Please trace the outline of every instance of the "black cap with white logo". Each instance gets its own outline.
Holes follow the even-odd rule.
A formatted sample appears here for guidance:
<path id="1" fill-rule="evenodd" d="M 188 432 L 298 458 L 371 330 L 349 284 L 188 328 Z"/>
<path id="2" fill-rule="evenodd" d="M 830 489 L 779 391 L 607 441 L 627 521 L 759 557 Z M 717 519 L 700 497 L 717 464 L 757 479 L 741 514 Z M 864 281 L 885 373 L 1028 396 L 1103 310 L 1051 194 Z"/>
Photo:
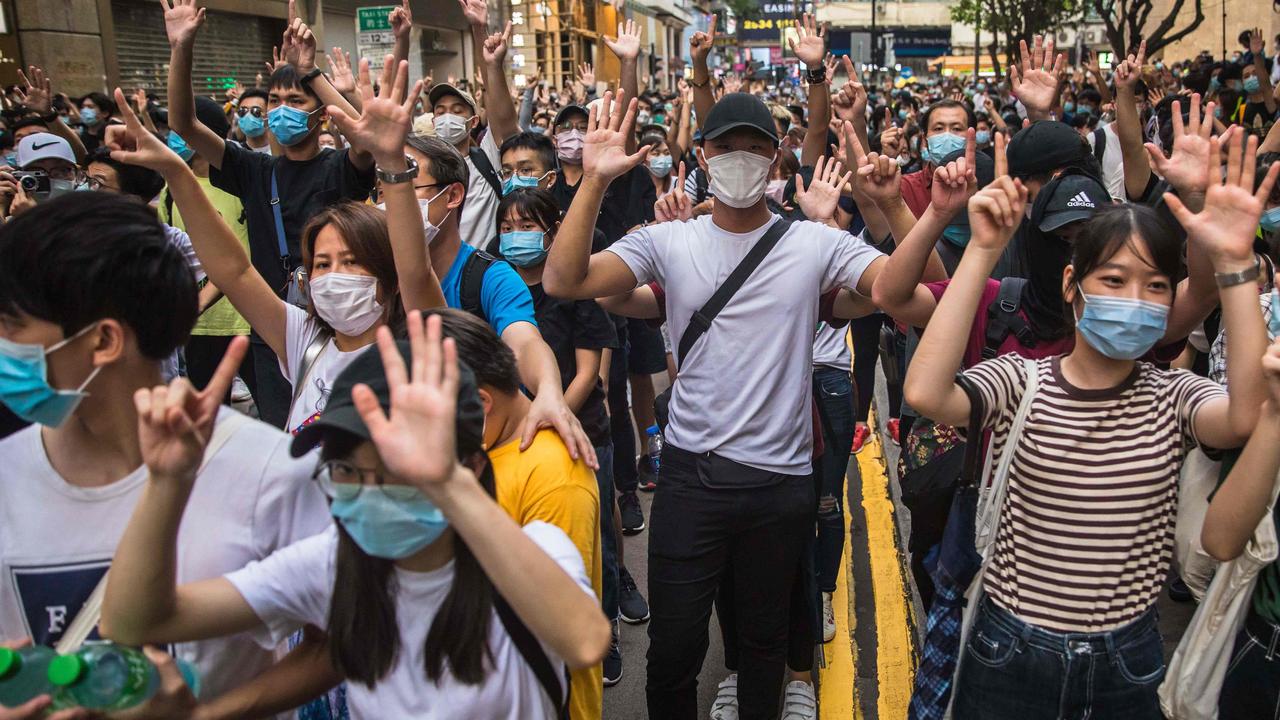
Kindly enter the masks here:
<path id="1" fill-rule="evenodd" d="M 1046 186 L 1045 191 L 1053 192 L 1045 206 L 1039 229 L 1046 232 L 1058 229 L 1069 223 L 1089 219 L 1100 209 L 1111 204 L 1112 200 L 1105 187 L 1096 180 L 1086 175 L 1067 175 L 1060 178 L 1055 187 Z"/>

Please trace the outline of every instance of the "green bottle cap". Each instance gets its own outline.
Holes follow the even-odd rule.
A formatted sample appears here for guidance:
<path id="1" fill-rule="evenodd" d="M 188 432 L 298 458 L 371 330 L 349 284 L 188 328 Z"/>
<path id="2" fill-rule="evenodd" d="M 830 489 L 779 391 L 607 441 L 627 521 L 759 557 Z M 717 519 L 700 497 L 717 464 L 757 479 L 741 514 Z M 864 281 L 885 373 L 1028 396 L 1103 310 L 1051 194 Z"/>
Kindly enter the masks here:
<path id="1" fill-rule="evenodd" d="M 51 661 L 48 667 L 47 676 L 52 684 L 62 687 L 70 686 L 80 680 L 87 669 L 85 661 L 77 655 L 60 655 Z"/>
<path id="2" fill-rule="evenodd" d="M 16 674 L 20 671 L 22 664 L 21 656 L 15 650 L 8 648 L 0 647 L 0 679 L 5 679 Z"/>

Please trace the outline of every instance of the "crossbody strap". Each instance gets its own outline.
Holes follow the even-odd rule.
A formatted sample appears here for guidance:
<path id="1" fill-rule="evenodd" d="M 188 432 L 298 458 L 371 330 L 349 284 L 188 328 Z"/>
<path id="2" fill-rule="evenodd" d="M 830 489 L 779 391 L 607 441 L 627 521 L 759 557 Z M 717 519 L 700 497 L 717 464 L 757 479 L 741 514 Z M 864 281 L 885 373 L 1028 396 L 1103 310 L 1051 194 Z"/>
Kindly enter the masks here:
<path id="1" fill-rule="evenodd" d="M 303 354 L 297 375 L 294 379 L 292 398 L 287 418 L 292 416 L 292 412 L 302 393 L 308 377 L 318 358 L 332 338 L 332 334 L 320 330 L 308 345 Z"/>
<path id="2" fill-rule="evenodd" d="M 473 146 L 469 151 L 469 157 L 481 175 L 487 182 L 500 199 L 502 196 L 501 183 L 495 170 L 490 160 L 482 149 Z"/>
<path id="3" fill-rule="evenodd" d="M 992 555 L 989 551 L 997 528 L 1001 507 L 1006 496 L 1011 465 L 1039 385 L 1038 361 L 1028 358 L 1022 358 L 1026 378 L 1023 394 L 1007 435 L 1006 440 L 998 461 L 988 456 L 988 468 L 994 463 L 994 470 L 990 475 L 991 480 L 987 487 L 980 487 L 979 504 L 976 520 L 976 546 L 986 560 Z"/>
<path id="4" fill-rule="evenodd" d="M 685 358 L 701 336 L 710 328 L 711 323 L 757 268 L 790 227 L 792 221 L 780 219 L 769 227 L 748 253 L 711 297 L 692 317 L 678 345 L 677 364 L 682 367 Z"/>
<path id="5" fill-rule="evenodd" d="M 571 693 L 570 677 L 567 668 L 564 669 L 564 680 L 562 685 L 550 659 L 541 644 L 525 624 L 519 618 L 507 602 L 495 589 L 493 599 L 493 605 L 507 633 L 530 668 L 557 710 L 556 717 L 562 720 L 568 720 L 569 697 Z"/>
<path id="6" fill-rule="evenodd" d="M 289 254 L 282 213 L 275 166 L 273 162 L 271 173 L 271 197 L 270 204 L 272 208 L 279 254 L 282 265 L 287 273 L 289 269 Z"/>
<path id="7" fill-rule="evenodd" d="M 78 650 L 99 623 L 104 595 L 110 570 L 103 575 L 54 648 L 58 654 L 69 654 Z M 203 459 L 197 471 L 197 478 L 205 470 L 211 460 L 249 418 L 238 412 L 232 411 L 221 422 L 217 422 L 205 451 Z M 228 408 L 223 407 L 219 412 L 226 412 Z"/>

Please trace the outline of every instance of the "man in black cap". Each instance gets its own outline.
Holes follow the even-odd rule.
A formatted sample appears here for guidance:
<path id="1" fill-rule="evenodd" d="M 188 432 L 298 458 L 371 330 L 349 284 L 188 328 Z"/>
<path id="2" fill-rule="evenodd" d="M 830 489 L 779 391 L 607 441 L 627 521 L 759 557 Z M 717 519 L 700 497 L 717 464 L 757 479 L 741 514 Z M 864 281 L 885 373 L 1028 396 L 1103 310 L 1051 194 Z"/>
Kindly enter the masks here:
<path id="1" fill-rule="evenodd" d="M 549 293 L 563 298 L 592 298 L 619 294 L 656 279 L 665 286 L 668 326 L 678 351 L 679 381 L 674 385 L 651 527 L 649 570 L 651 612 L 647 691 L 649 717 L 691 719 L 697 716 L 696 680 L 707 646 L 707 619 L 723 572 L 731 566 L 741 651 L 738 686 L 740 718 L 770 718 L 776 714 L 784 673 L 789 598 L 802 547 L 815 522 L 810 409 L 813 329 L 818 319 L 814 296 L 840 286 L 867 294 L 884 263 L 883 256 L 846 232 L 808 221 L 785 224 L 768 210 L 764 194 L 769 175 L 780 156 L 775 124 L 763 101 L 746 93 L 725 94 L 705 117 L 698 164 L 708 170 L 716 203 L 711 215 L 685 217 L 636 230 L 596 255 L 590 255 L 592 230 L 607 184 L 644 161 L 645 151 L 627 155 L 626 140 L 632 133 L 635 111 L 617 104 L 611 113 L 592 114 L 583 160 L 583 178 L 547 262 L 543 281 Z M 699 310 L 760 242 L 762 260 L 710 322 Z"/>

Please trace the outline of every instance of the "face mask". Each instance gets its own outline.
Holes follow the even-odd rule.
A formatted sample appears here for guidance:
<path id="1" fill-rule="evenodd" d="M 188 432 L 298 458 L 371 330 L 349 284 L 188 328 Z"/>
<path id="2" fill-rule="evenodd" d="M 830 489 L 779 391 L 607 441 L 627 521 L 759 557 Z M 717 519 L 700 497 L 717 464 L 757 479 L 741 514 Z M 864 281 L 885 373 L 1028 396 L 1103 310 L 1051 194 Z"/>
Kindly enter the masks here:
<path id="1" fill-rule="evenodd" d="M 792 151 L 796 158 L 797 162 L 801 161 L 802 152 L 802 148 L 794 148 Z"/>
<path id="2" fill-rule="evenodd" d="M 500 251 L 505 259 L 519 267 L 529 267 L 541 263 L 546 257 L 548 252 L 544 247 L 544 241 L 545 233 L 538 231 L 513 231 L 500 234 Z"/>
<path id="3" fill-rule="evenodd" d="M 1268 325 L 1269 338 L 1274 339 L 1280 336 L 1280 290 L 1272 289 L 1271 294 L 1271 315 Z"/>
<path id="4" fill-rule="evenodd" d="M 582 160 L 584 132 L 574 129 L 558 133 L 555 137 L 558 157 L 561 161 L 571 164 L 580 165 Z"/>
<path id="5" fill-rule="evenodd" d="M 92 324 L 47 349 L 37 344 L 16 343 L 0 337 L 0 401 L 19 417 L 26 421 L 55 428 L 63 424 L 72 414 L 86 395 L 84 391 L 102 368 L 97 366 L 76 390 L 60 390 L 49 386 L 47 376 L 47 356 L 93 329 L 97 324 Z"/>
<path id="6" fill-rule="evenodd" d="M 710 189 L 718 202 L 724 202 L 727 206 L 737 208 L 748 208 L 759 202 L 765 191 L 772 159 L 747 151 L 734 151 L 706 159 L 710 172 Z"/>
<path id="7" fill-rule="evenodd" d="M 1220 81 L 1216 76 L 1211 78 L 1209 85 L 1209 91 L 1214 92 L 1220 89 Z"/>
<path id="8" fill-rule="evenodd" d="M 1246 93 L 1253 94 L 1260 91 L 1260 81 L 1256 76 L 1252 76 L 1244 80 L 1243 84 L 1243 88 Z"/>
<path id="9" fill-rule="evenodd" d="M 535 125 L 530 127 L 530 131 L 536 134 L 541 135 L 545 135 L 547 131 L 547 128 L 540 126 Z"/>
<path id="10" fill-rule="evenodd" d="M 896 159 L 896 163 L 900 168 L 905 167 L 910 164 L 912 158 L 908 155 L 901 155 Z"/>
<path id="11" fill-rule="evenodd" d="M 656 177 L 663 178 L 668 176 L 672 170 L 673 160 L 670 155 L 660 156 L 648 158 L 648 164 L 650 172 Z"/>
<path id="12" fill-rule="evenodd" d="M 240 128 L 248 138 L 259 138 L 265 133 L 266 129 L 264 122 L 261 118 L 251 114 L 247 114 L 237 120 Z"/>
<path id="13" fill-rule="evenodd" d="M 420 212 L 422 219 L 427 247 L 429 248 L 436 236 L 438 235 L 440 228 L 429 220 L 429 204 L 441 196 L 449 188 L 445 188 L 429 199 L 419 199 Z M 379 210 L 386 211 L 385 203 L 378 203 L 376 206 Z M 449 213 L 440 221 L 443 222 L 448 218 Z"/>
<path id="14" fill-rule="evenodd" d="M 977 145 L 988 145 L 991 141 L 991 131 L 981 130 L 983 131 L 977 131 L 975 135 L 975 141 Z"/>
<path id="15" fill-rule="evenodd" d="M 330 272 L 311 279 L 310 284 L 311 301 L 318 315 L 337 332 L 347 336 L 358 336 L 365 332 L 383 317 L 383 306 L 377 302 L 377 277 Z"/>
<path id="16" fill-rule="evenodd" d="M 49 200 L 60 196 L 67 193 L 75 192 L 77 188 L 77 184 L 73 181 L 57 179 L 50 180 L 50 189 L 46 197 L 42 198 L 37 197 L 37 201 L 44 200 Z"/>
<path id="17" fill-rule="evenodd" d="M 80 117 L 83 124 L 87 126 L 91 126 L 97 124 L 99 116 L 97 110 L 93 108 L 82 108 L 80 111 Z"/>
<path id="18" fill-rule="evenodd" d="M 1280 206 L 1265 211 L 1260 218 L 1260 226 L 1262 230 L 1269 232 L 1273 232 L 1280 228 Z"/>
<path id="19" fill-rule="evenodd" d="M 450 113 L 434 116 L 433 123 L 437 137 L 454 146 L 461 144 L 468 135 L 468 120 L 458 115 Z"/>
<path id="20" fill-rule="evenodd" d="M 415 488 L 407 486 L 383 485 L 379 486 L 365 486 L 355 498 L 350 500 L 334 499 L 330 507 L 331 515 L 337 519 L 359 547 L 368 555 L 386 559 L 401 559 L 411 556 L 434 542 L 450 525 L 441 511 Z"/>
<path id="21" fill-rule="evenodd" d="M 980 93 L 985 92 L 987 88 L 985 84 L 981 83 L 976 85 L 976 91 Z"/>
<path id="22" fill-rule="evenodd" d="M 963 248 L 968 245 L 971 235 L 971 228 L 957 225 L 948 225 L 943 232 L 943 237 L 953 245 Z"/>
<path id="23" fill-rule="evenodd" d="M 1077 328 L 1089 345 L 1107 357 L 1120 360 L 1134 360 L 1148 352 L 1165 333 L 1169 308 L 1163 305 L 1134 299 L 1092 295 L 1086 295 L 1080 290 L 1085 302 L 1083 314 L 1077 320 Z"/>
<path id="24" fill-rule="evenodd" d="M 169 148 L 185 161 L 189 162 L 195 153 L 180 136 L 177 132 L 170 131 L 167 137 L 166 143 Z"/>
<path id="25" fill-rule="evenodd" d="M 519 188 L 537 188 L 542 179 L 546 177 L 550 171 L 537 178 L 525 176 L 514 173 L 503 181 L 502 190 L 502 195 L 505 196 Z"/>
<path id="26" fill-rule="evenodd" d="M 9 153 L 4 156 L 3 160 L 5 164 L 12 168 L 17 168 L 17 158 L 16 153 Z"/>
<path id="27" fill-rule="evenodd" d="M 906 121 L 908 117 L 908 112 L 905 110 L 900 110 L 896 113 L 900 121 Z"/>
<path id="28" fill-rule="evenodd" d="M 310 113 L 285 105 L 281 105 L 269 112 L 268 117 L 269 128 L 280 144 L 287 147 L 295 145 L 309 135 L 311 131 L 309 124 Z M 319 108 L 313 112 L 320 112 Z"/>
<path id="29" fill-rule="evenodd" d="M 955 151 L 964 149 L 965 143 L 965 138 L 951 133 L 941 133 L 928 138 L 923 154 L 923 159 L 934 164 L 941 164 L 944 158 Z"/>
<path id="30" fill-rule="evenodd" d="M 765 195 L 779 205 L 783 205 L 784 193 L 787 180 L 769 180 L 765 191 Z"/>
<path id="31" fill-rule="evenodd" d="M 636 121 L 639 126 L 650 124 L 652 117 L 650 113 L 645 111 L 642 111 L 637 113 Z"/>
<path id="32" fill-rule="evenodd" d="M 1072 102 L 1066 102 L 1063 104 L 1063 108 L 1066 113 L 1070 113 L 1074 112 L 1075 108 L 1075 104 Z"/>

